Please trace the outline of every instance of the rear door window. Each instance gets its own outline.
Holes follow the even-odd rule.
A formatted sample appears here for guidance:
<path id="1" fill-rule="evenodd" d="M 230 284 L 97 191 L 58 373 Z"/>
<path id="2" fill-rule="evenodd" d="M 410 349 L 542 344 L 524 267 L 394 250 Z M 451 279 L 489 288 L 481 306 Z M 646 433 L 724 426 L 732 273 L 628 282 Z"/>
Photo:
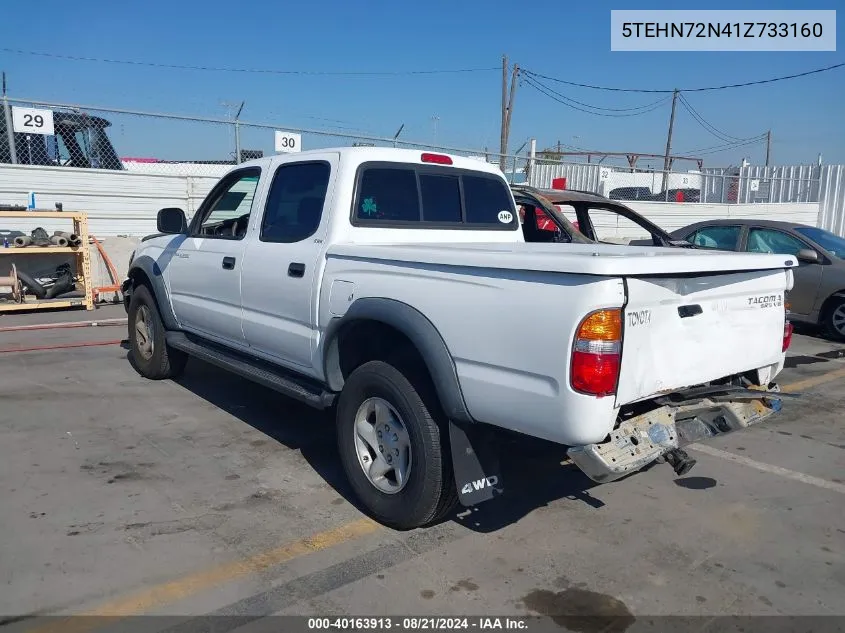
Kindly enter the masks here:
<path id="1" fill-rule="evenodd" d="M 737 226 L 712 226 L 700 228 L 685 239 L 687 241 L 699 247 L 723 250 L 736 250 L 741 227 Z"/>
<path id="2" fill-rule="evenodd" d="M 330 175 L 330 165 L 324 162 L 311 162 L 309 163 L 294 163 L 280 166 L 275 173 L 270 189 L 261 226 L 260 240 L 265 242 L 292 243 L 304 240 L 315 233 L 320 223 Z"/>

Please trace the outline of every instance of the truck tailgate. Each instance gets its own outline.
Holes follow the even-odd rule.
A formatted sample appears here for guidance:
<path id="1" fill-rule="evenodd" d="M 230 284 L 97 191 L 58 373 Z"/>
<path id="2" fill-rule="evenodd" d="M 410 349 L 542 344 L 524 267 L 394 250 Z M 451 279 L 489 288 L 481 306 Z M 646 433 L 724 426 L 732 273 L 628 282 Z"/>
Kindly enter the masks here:
<path id="1" fill-rule="evenodd" d="M 621 365 L 616 401 L 618 406 L 670 391 L 703 383 L 738 373 L 776 364 L 781 361 L 785 312 L 785 292 L 788 288 L 788 273 L 783 270 L 754 271 L 690 276 L 626 278 L 627 296 Z"/>

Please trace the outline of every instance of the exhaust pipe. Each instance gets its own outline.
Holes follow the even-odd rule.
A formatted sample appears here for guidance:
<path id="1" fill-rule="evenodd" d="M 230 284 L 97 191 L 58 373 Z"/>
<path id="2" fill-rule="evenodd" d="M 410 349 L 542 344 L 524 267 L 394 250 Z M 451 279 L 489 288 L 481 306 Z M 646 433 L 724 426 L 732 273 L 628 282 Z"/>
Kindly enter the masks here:
<path id="1" fill-rule="evenodd" d="M 69 244 L 69 240 L 62 236 L 59 235 L 55 235 L 50 238 L 50 241 L 53 245 L 61 247 L 67 247 Z"/>
<path id="2" fill-rule="evenodd" d="M 14 238 L 14 242 L 15 246 L 19 248 L 31 246 L 33 241 L 30 236 L 19 236 Z"/>

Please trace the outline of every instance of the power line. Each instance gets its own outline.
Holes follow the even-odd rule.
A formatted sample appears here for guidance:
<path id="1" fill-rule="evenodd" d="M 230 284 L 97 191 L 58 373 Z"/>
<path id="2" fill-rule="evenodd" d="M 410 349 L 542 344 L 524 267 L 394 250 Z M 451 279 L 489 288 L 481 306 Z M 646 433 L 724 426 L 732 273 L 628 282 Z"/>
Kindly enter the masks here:
<path id="1" fill-rule="evenodd" d="M 730 143 L 736 141 L 741 141 L 750 139 L 751 137 L 740 138 L 728 134 L 721 131 L 704 119 L 682 94 L 679 95 L 681 103 L 694 119 L 698 122 L 701 127 L 720 140 Z"/>
<path id="2" fill-rule="evenodd" d="M 73 61 L 93 62 L 173 69 L 222 72 L 288 75 L 329 76 L 396 76 L 419 75 L 450 74 L 484 72 L 498 70 L 494 67 L 480 68 L 446 69 L 395 71 L 315 71 L 245 68 L 204 66 L 186 65 L 106 58 L 99 58 L 31 51 L 0 47 L 0 51 L 15 54 L 45 57 Z"/>
<path id="3" fill-rule="evenodd" d="M 651 103 L 627 108 L 612 108 L 597 106 L 579 101 L 571 98 L 557 91 L 534 78 L 531 79 L 533 81 L 552 93 L 556 95 L 568 103 L 571 103 L 591 109 L 613 112 L 629 112 L 643 110 L 649 111 L 669 101 L 669 97 L 665 97 Z"/>
<path id="4" fill-rule="evenodd" d="M 700 92 L 744 87 L 771 83 L 798 78 L 845 67 L 845 62 L 796 74 L 775 77 L 768 79 L 716 86 L 679 89 L 683 92 Z M 622 88 L 602 86 L 572 82 L 537 73 L 527 70 L 523 70 L 528 75 L 573 86 L 598 90 L 621 92 L 660 93 L 672 93 L 675 89 L 642 89 Z"/>
<path id="5" fill-rule="evenodd" d="M 654 110 L 665 102 L 665 99 L 652 105 L 649 109 L 631 113 L 609 113 L 595 112 L 569 103 L 552 92 L 542 84 L 526 76 L 524 79 L 526 84 L 537 90 L 546 96 L 559 103 L 578 111 L 599 116 L 610 117 L 627 117 L 645 114 Z"/>
<path id="6" fill-rule="evenodd" d="M 760 134 L 762 135 L 737 142 L 697 149 L 683 152 L 684 154 L 692 156 L 699 156 L 711 154 L 761 142 L 766 138 L 767 133 Z"/>

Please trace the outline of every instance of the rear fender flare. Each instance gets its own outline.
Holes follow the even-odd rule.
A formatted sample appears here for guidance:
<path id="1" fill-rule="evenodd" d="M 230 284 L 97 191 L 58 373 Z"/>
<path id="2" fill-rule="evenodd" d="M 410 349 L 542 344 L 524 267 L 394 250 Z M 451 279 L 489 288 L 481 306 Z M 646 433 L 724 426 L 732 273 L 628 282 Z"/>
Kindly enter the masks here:
<path id="1" fill-rule="evenodd" d="M 340 366 L 338 336 L 343 326 L 356 320 L 368 320 L 380 322 L 392 327 L 406 336 L 417 349 L 426 365 L 444 412 L 449 419 L 464 422 L 474 422 L 466 406 L 460 386 L 454 360 L 444 340 L 432 322 L 414 307 L 400 301 L 383 298 L 362 298 L 356 300 L 342 317 L 332 319 L 325 330 L 322 362 L 328 387 L 333 391 L 341 391 L 344 381 Z"/>

